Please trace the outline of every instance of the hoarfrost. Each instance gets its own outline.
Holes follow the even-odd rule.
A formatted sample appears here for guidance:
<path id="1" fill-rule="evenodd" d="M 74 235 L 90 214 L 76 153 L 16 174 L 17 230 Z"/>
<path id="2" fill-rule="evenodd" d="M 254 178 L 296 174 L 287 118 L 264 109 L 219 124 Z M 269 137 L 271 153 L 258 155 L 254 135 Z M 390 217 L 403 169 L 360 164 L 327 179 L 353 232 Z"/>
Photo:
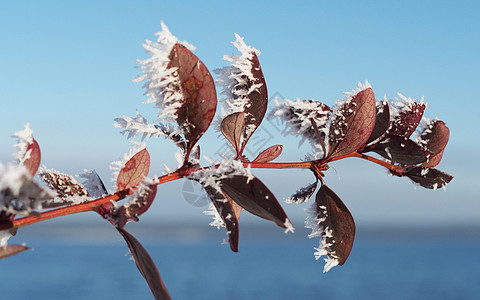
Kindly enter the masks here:
<path id="1" fill-rule="evenodd" d="M 108 192 L 105 187 L 99 176 L 95 170 L 90 170 L 84 169 L 84 173 L 76 176 L 79 178 L 83 178 L 84 180 L 82 183 L 83 185 L 87 190 L 90 195 L 95 198 L 100 198 L 108 194 Z"/>
<path id="2" fill-rule="evenodd" d="M 316 203 L 313 203 L 311 207 L 307 209 L 308 215 L 305 221 L 305 228 L 311 229 L 312 231 L 308 236 L 309 238 L 320 237 L 319 248 L 315 247 L 314 255 L 316 260 L 320 259 L 323 255 L 328 257 L 324 258 L 325 263 L 323 271 L 324 273 L 329 271 L 333 267 L 339 264 L 339 260 L 335 257 L 335 253 L 328 249 L 333 245 L 326 239 L 332 237 L 332 230 L 327 227 L 326 228 L 320 224 L 326 221 L 327 215 L 327 208 L 324 206 L 318 206 L 319 209 L 323 210 L 322 216 L 325 216 L 321 218 L 317 218 Z"/>
<path id="3" fill-rule="evenodd" d="M 137 67 L 143 70 L 143 74 L 135 78 L 133 82 L 144 82 L 145 95 L 149 97 L 145 103 L 155 103 L 155 108 L 159 108 L 159 120 L 164 119 L 168 122 L 175 122 L 177 119 L 177 110 L 181 107 L 183 96 L 181 92 L 181 85 L 177 68 L 169 68 L 168 65 L 170 61 L 169 55 L 175 44 L 179 43 L 192 51 L 196 48 L 185 41 L 179 41 L 177 37 L 173 36 L 165 24 L 161 22 L 162 31 L 156 34 L 158 37 L 156 43 L 148 40 L 143 45 L 146 51 L 151 57 L 144 60 L 136 60 L 140 65 Z"/>
<path id="4" fill-rule="evenodd" d="M 26 160 L 30 158 L 31 150 L 27 150 L 28 146 L 33 143 L 33 132 L 31 128 L 30 127 L 30 123 L 26 123 L 24 126 L 24 130 L 13 133 L 15 134 L 11 137 L 17 138 L 18 140 L 14 147 L 17 148 L 17 152 L 13 155 L 14 159 L 20 164 L 23 165 Z"/>
<path id="5" fill-rule="evenodd" d="M 250 170 L 250 165 L 246 168 L 244 167 L 242 162 L 232 159 L 224 159 L 220 162 L 215 162 L 206 157 L 206 160 L 210 160 L 212 163 L 211 167 L 198 170 L 190 174 L 188 178 L 199 182 L 205 187 L 209 186 L 215 189 L 216 191 L 221 192 L 220 183 L 221 179 L 230 178 L 237 175 L 243 176 L 247 178 L 247 183 L 254 178 Z"/>
<path id="6" fill-rule="evenodd" d="M 226 226 L 220 215 L 215 207 L 213 203 L 210 203 L 208 209 L 202 213 L 206 214 L 205 215 L 213 216 L 213 221 L 209 223 L 210 226 L 215 227 L 218 229 L 219 229 Z"/>
<path id="7" fill-rule="evenodd" d="M 244 38 L 235 33 L 236 41 L 232 42 L 232 43 L 242 55 L 224 55 L 223 59 L 230 62 L 231 66 L 224 67 L 220 69 L 215 69 L 214 71 L 218 76 L 216 81 L 218 86 L 222 88 L 219 94 L 224 97 L 219 99 L 225 104 L 222 107 L 222 118 L 236 112 L 240 112 L 244 111 L 249 102 L 248 95 L 262 86 L 262 84 L 252 84 L 248 90 L 244 88 L 249 85 L 249 82 L 253 83 L 257 80 L 252 73 L 252 63 L 253 53 L 259 55 L 261 54 L 259 50 L 253 47 L 246 45 Z"/>

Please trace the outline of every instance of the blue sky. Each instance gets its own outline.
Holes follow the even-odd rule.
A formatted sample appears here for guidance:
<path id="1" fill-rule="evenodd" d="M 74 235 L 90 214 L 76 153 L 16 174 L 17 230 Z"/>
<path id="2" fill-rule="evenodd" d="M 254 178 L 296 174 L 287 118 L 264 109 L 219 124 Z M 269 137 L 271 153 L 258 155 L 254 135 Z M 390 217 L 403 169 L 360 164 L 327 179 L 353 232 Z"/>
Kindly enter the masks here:
<path id="1" fill-rule="evenodd" d="M 480 177 L 475 170 L 480 166 L 476 157 L 479 147 L 477 117 L 480 108 L 477 89 L 479 80 L 480 22 L 477 15 L 480 5 L 473 1 L 375 1 L 290 1 L 270 3 L 255 1 L 192 1 L 187 4 L 159 1 L 12 1 L 2 3 L 0 14 L 0 102 L 1 106 L 0 161 L 7 164 L 14 150 L 11 135 L 29 121 L 42 150 L 44 165 L 76 175 L 86 168 L 96 170 L 110 186 L 109 164 L 129 149 L 129 143 L 113 126 L 113 119 L 120 115 L 134 116 L 137 108 L 152 121 L 155 113 L 151 106 L 141 104 L 145 99 L 141 85 L 130 81 L 140 73 L 134 60 L 147 57 L 141 45 L 145 39 L 154 40 L 162 19 L 174 35 L 197 46 L 195 53 L 211 70 L 225 65 L 222 56 L 236 51 L 230 43 L 234 38 L 234 32 L 244 36 L 247 43 L 261 50 L 260 60 L 270 93 L 290 98 L 314 99 L 332 104 L 362 81 L 369 80 L 378 98 L 395 97 L 397 92 L 418 99 L 424 96 L 429 108 L 425 116 L 444 120 L 451 130 L 450 141 L 439 168 L 456 176 L 445 192 L 415 189 L 408 179 L 388 177 L 381 168 L 362 161 L 350 160 L 336 163 L 325 180 L 348 205 L 358 224 L 433 225 L 480 225 Z M 144 218 L 157 221 L 193 220 L 208 221 L 199 208 L 189 205 L 182 196 L 183 181 L 161 186 L 155 205 Z M 307 171 L 260 171 L 256 173 L 281 200 L 313 179 Z M 309 149 L 306 144 L 299 149 L 297 139 L 281 136 L 274 122 L 265 123 L 263 137 L 271 144 L 285 144 L 285 150 L 279 161 L 300 160 Z M 164 163 L 175 168 L 173 153 L 176 149 L 167 141 L 161 139 L 148 142 L 153 164 L 150 175 L 161 174 Z M 209 131 L 200 143 L 204 155 L 213 156 L 224 144 L 215 132 Z M 302 226 L 305 206 L 294 207 L 284 204 L 296 227 Z"/>

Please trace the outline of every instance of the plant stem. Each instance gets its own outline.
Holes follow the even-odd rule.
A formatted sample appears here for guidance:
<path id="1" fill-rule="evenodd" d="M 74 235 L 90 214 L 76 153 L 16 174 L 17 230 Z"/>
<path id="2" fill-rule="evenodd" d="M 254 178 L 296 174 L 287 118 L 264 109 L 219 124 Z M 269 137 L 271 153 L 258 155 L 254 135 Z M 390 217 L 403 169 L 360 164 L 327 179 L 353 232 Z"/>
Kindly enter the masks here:
<path id="1" fill-rule="evenodd" d="M 35 216 L 29 216 L 5 222 L 0 223 L 0 230 L 21 227 L 57 217 L 64 216 L 89 211 L 96 211 L 103 205 L 111 202 L 112 201 L 119 201 L 134 193 L 137 187 L 132 187 L 98 199 L 89 202 L 63 207 L 47 211 Z M 315 161 L 308 161 L 306 162 L 285 162 L 281 163 L 269 162 L 265 163 L 251 162 L 245 162 L 244 166 L 254 168 L 279 169 L 312 169 L 315 165 Z M 390 170 L 395 171 L 398 167 L 389 163 L 364 154 L 354 152 L 344 156 L 334 158 L 330 160 L 331 162 L 350 157 L 356 157 L 364 159 L 383 166 Z M 189 170 L 178 170 L 172 173 L 158 177 L 156 180 L 156 184 L 158 185 L 185 177 Z"/>
<path id="2" fill-rule="evenodd" d="M 47 211 L 35 216 L 29 216 L 13 220 L 14 221 L 0 223 L 0 230 L 21 227 L 57 217 L 64 216 L 89 211 L 95 211 L 99 209 L 99 207 L 112 201 L 119 201 L 134 193 L 137 187 L 131 188 L 116 192 L 113 194 L 88 202 L 55 209 Z M 178 172 L 174 172 L 169 174 L 158 177 L 156 181 L 157 185 L 182 178 Z"/>

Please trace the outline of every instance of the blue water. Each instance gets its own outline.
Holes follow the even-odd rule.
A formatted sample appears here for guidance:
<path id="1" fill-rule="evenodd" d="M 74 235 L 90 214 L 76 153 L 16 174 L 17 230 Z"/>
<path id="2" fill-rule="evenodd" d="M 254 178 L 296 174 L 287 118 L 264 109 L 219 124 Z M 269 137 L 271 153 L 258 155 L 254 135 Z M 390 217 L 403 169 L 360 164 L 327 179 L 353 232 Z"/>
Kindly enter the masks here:
<path id="1" fill-rule="evenodd" d="M 232 253 L 227 246 L 219 243 L 224 234 L 210 236 L 177 238 L 164 234 L 160 240 L 149 235 L 138 236 L 154 259 L 173 299 L 480 299 L 480 238 L 477 231 L 466 234 L 452 232 L 448 234 L 428 233 L 414 235 L 396 232 L 392 233 L 367 233 L 357 235 L 354 248 L 346 264 L 323 274 L 323 262 L 313 260 L 313 248 L 318 242 L 296 235 L 267 237 L 252 230 L 241 236 L 240 253 Z M 100 236 L 92 240 L 80 240 L 73 238 L 43 238 L 39 236 L 26 238 L 28 245 L 36 248 L 0 262 L 0 299 L 152 299 L 149 289 L 132 261 L 125 255 L 128 251 L 117 233 L 111 230 L 111 235 Z"/>

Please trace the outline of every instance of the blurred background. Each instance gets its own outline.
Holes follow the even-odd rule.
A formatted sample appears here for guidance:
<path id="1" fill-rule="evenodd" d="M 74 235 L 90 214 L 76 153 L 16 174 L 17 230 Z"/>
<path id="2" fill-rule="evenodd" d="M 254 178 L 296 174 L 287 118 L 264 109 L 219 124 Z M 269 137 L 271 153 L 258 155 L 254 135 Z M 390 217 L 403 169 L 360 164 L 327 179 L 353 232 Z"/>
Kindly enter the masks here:
<path id="1" fill-rule="evenodd" d="M 230 42 L 235 40 L 234 32 L 246 38 L 245 42 L 261 51 L 260 60 L 271 98 L 314 99 L 332 105 L 360 82 L 370 81 L 377 98 L 393 99 L 398 93 L 428 102 L 426 117 L 442 119 L 450 129 L 450 140 L 439 168 L 455 177 L 445 190 L 427 190 L 413 185 L 407 178 L 391 178 L 383 168 L 364 161 L 349 159 L 334 163 L 326 175 L 326 182 L 343 200 L 354 216 L 357 226 L 357 236 L 351 256 L 345 265 L 322 275 L 323 263 L 314 261 L 312 253 L 319 241 L 306 238 L 308 231 L 303 228 L 307 205 L 282 205 L 297 229 L 295 234 L 284 235 L 282 230 L 265 221 L 243 214 L 241 220 L 240 253 L 234 254 L 220 242 L 226 237 L 224 231 L 209 227 L 210 217 L 203 214 L 207 203 L 199 186 L 181 180 L 160 186 L 155 203 L 139 223 L 127 226 L 151 252 L 174 299 L 319 299 L 379 298 L 390 299 L 476 299 L 480 294 L 476 279 L 480 274 L 480 179 L 476 157 L 480 144 L 476 133 L 479 105 L 477 87 L 479 81 L 480 23 L 477 14 L 480 5 L 473 1 L 327 1 L 267 2 L 193 1 L 186 3 L 159 1 L 85 1 L 4 1 L 0 10 L 0 163 L 8 164 L 14 151 L 12 134 L 29 122 L 40 145 L 43 165 L 70 174 L 80 174 L 85 169 L 95 169 L 108 187 L 112 187 L 110 164 L 130 149 L 130 143 L 113 126 L 113 119 L 121 115 L 134 116 L 136 108 L 151 122 L 155 120 L 157 111 L 144 103 L 142 84 L 130 81 L 140 74 L 135 60 L 147 58 L 142 45 L 146 39 L 155 41 L 162 19 L 173 34 L 197 47 L 195 53 L 211 71 L 226 65 L 222 55 L 237 53 Z M 36 249 L 0 262 L 0 286 L 9 299 L 101 299 L 151 298 L 148 289 L 133 263 L 123 256 L 127 251 L 120 238 L 108 224 L 92 213 L 66 217 L 22 229 L 9 243 L 26 243 Z M 284 144 L 284 151 L 277 161 L 299 161 L 311 150 L 307 142 L 299 147 L 299 139 L 282 135 L 283 125 L 276 120 L 265 120 L 251 142 L 246 154 L 252 159 L 262 150 L 274 144 Z M 306 170 L 253 170 L 255 174 L 274 192 L 280 202 L 315 178 Z M 161 138 L 147 141 L 152 158 L 151 177 L 165 173 L 164 164 L 173 170 L 177 165 L 173 155 L 177 148 L 170 142 Z M 202 155 L 216 159 L 227 150 L 225 141 L 211 128 L 200 141 Z"/>

